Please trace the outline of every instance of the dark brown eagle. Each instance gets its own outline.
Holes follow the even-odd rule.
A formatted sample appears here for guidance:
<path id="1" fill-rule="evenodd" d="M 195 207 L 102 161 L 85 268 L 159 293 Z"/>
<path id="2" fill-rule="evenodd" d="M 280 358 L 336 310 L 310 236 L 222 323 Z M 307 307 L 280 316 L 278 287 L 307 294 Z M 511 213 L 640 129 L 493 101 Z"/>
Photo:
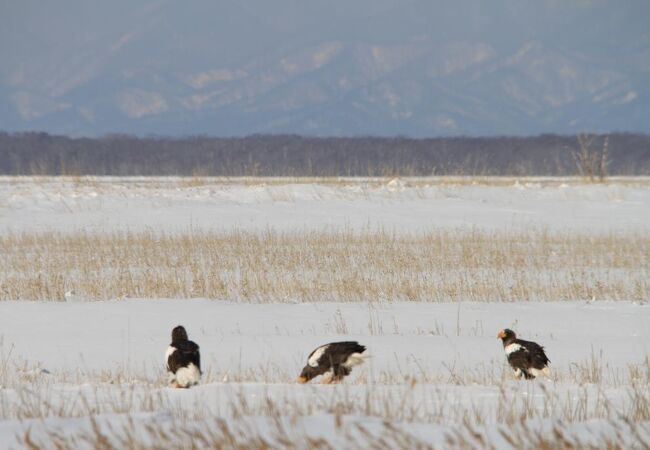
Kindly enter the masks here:
<path id="1" fill-rule="evenodd" d="M 172 341 L 167 350 L 165 357 L 166 367 L 169 373 L 169 381 L 173 388 L 188 388 L 199 383 L 201 375 L 200 358 L 199 346 L 194 342 L 189 340 L 187 333 L 184 327 L 179 325 L 172 330 Z"/>
<path id="2" fill-rule="evenodd" d="M 549 372 L 548 365 L 550 361 L 545 353 L 544 348 L 537 343 L 520 339 L 517 339 L 515 332 L 509 329 L 504 329 L 497 334 L 497 338 L 501 338 L 509 364 L 513 369 L 517 378 L 533 379 L 542 375 L 549 377 Z"/>
<path id="3" fill-rule="evenodd" d="M 323 345 L 317 348 L 309 354 L 308 361 L 297 380 L 299 384 L 305 383 L 320 375 L 324 375 L 322 381 L 323 384 L 336 383 L 342 381 L 344 377 L 350 374 L 352 367 L 362 364 L 364 360 L 362 354 L 367 348 L 355 341 L 345 341 L 343 342 L 335 342 Z"/>

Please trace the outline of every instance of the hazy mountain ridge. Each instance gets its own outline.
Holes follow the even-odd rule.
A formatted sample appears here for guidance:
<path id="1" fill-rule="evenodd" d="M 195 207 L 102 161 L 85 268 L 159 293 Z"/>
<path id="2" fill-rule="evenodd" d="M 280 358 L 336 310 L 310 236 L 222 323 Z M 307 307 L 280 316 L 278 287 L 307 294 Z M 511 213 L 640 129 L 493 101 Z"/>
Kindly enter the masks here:
<path id="1" fill-rule="evenodd" d="M 117 131 L 141 134 L 198 134 L 237 135 L 255 133 L 298 133 L 318 135 L 455 135 L 534 134 L 544 132 L 572 133 L 580 130 L 649 132 L 650 102 L 650 33 L 642 27 L 642 15 L 650 9 L 642 2 L 633 2 L 622 8 L 604 1 L 566 3 L 547 0 L 528 10 L 514 1 L 495 2 L 492 7 L 465 0 L 451 6 L 436 2 L 361 2 L 366 8 L 336 2 L 320 9 L 321 20 L 295 2 L 285 0 L 272 7 L 255 2 L 196 2 L 186 5 L 154 1 L 130 7 L 117 27 L 109 27 L 114 10 L 98 11 L 78 3 L 86 22 L 69 31 L 57 31 L 66 21 L 55 11 L 22 11 L 24 21 L 31 27 L 47 27 L 42 43 L 13 26 L 0 31 L 0 53 L 7 64 L 0 72 L 0 117 L 7 130 L 41 129 L 58 133 L 99 134 Z M 56 39 L 47 41 L 47 33 L 56 33 Z"/>

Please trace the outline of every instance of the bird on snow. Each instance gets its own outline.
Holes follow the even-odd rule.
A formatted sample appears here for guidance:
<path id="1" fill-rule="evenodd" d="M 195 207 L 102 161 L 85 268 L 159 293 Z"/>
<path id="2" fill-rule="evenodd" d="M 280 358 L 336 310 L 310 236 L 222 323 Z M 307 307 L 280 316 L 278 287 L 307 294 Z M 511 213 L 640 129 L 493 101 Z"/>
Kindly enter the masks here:
<path id="1" fill-rule="evenodd" d="M 309 354 L 307 364 L 302 370 L 296 382 L 303 384 L 320 375 L 324 375 L 322 379 L 323 384 L 337 383 L 343 380 L 344 377 L 350 374 L 353 367 L 362 364 L 364 361 L 362 354 L 367 348 L 355 341 L 345 341 L 343 342 L 336 342 L 323 345 L 317 348 Z"/>
<path id="2" fill-rule="evenodd" d="M 165 355 L 166 365 L 169 375 L 169 381 L 172 387 L 179 388 L 188 388 L 199 383 L 201 374 L 199 346 L 195 342 L 188 340 L 188 336 L 184 327 L 179 325 L 172 330 L 172 341 L 167 350 Z"/>
<path id="3" fill-rule="evenodd" d="M 508 329 L 504 329 L 497 334 L 497 338 L 501 339 L 507 359 L 517 378 L 533 379 L 541 375 L 549 377 L 549 372 L 548 365 L 550 361 L 544 351 L 545 348 L 534 342 L 518 339 L 514 331 Z"/>

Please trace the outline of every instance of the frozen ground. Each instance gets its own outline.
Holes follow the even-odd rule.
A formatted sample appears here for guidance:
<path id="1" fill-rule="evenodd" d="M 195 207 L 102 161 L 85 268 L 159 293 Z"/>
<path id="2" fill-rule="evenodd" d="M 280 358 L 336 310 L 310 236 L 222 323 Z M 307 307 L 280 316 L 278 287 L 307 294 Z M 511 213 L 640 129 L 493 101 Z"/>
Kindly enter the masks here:
<path id="1" fill-rule="evenodd" d="M 278 434 L 276 416 L 287 423 L 282 428 L 290 437 L 327 436 L 333 445 L 360 427 L 384 427 L 387 419 L 410 437 L 441 446 L 450 435 L 469 433 L 459 421 L 470 419 L 493 444 L 505 445 L 497 427 L 511 415 L 531 418 L 518 425 L 538 431 L 560 426 L 564 432 L 590 439 L 626 425 L 618 423 L 650 399 L 647 377 L 636 380 L 642 384 L 633 391 L 630 367 L 641 367 L 650 349 L 650 305 L 621 302 L 496 304 L 476 303 L 445 304 L 401 303 L 369 305 L 328 303 L 312 304 L 244 304 L 203 300 L 127 300 L 89 303 L 0 302 L 4 386 L 0 391 L 0 441 L 6 442 L 30 429 L 33 439 L 47 440 L 50 433 L 82 434 L 90 429 L 88 404 L 102 427 L 133 426 L 144 440 L 147 422 L 160 427 L 194 427 L 204 433 L 218 416 L 234 427 L 252 426 L 256 433 Z M 340 386 L 300 385 L 293 383 L 309 352 L 320 343 L 352 338 L 368 346 L 369 360 Z M 162 358 L 172 326 L 182 322 L 202 349 L 205 383 L 188 391 L 165 388 Z M 505 326 L 520 329 L 522 336 L 544 344 L 552 362 L 552 380 L 519 383 L 511 378 L 496 332 Z M 650 433 L 647 423 L 637 422 L 643 433 Z M 197 422 L 182 422 L 186 417 L 195 417 Z M 286 408 L 273 414 L 267 408 Z"/>
<path id="2" fill-rule="evenodd" d="M 0 448 L 186 448 L 190 445 L 235 448 L 486 448 L 541 448 L 550 441 L 554 448 L 648 448 L 650 444 L 650 300 L 605 302 L 447 303 L 248 303 L 194 299 L 136 299 L 76 303 L 73 295 L 65 302 L 0 301 Z M 276 180 L 146 179 L 69 179 L 0 177 L 0 232 L 147 230 L 184 233 L 192 229 L 221 230 L 294 230 L 340 228 L 415 231 L 439 227 L 474 227 L 480 229 L 521 229 L 532 225 L 560 231 L 621 233 L 650 231 L 650 180 L 617 180 L 600 186 L 569 180 L 484 180 L 478 184 L 462 180 L 399 180 L 329 181 L 280 183 Z M 309 352 L 320 343 L 353 338 L 368 346 L 369 360 L 340 386 L 293 383 Z M 187 391 L 166 388 L 162 360 L 172 326 L 183 324 L 202 349 L 204 376 L 202 385 Z M 552 362 L 552 379 L 521 382 L 512 379 L 496 332 L 507 326 L 544 345 Z"/>
<path id="3" fill-rule="evenodd" d="M 370 304 L 330 303 L 306 304 L 250 304 L 205 300 L 125 300 L 119 301 L 79 303 L 45 302 L 0 302 L 0 325 L 5 353 L 10 345 L 15 355 L 55 372 L 72 368 L 98 372 L 123 368 L 152 374 L 159 369 L 171 329 L 180 323 L 187 327 L 192 337 L 202 346 L 204 366 L 219 380 L 230 371 L 251 372 L 263 367 L 278 367 L 267 373 L 270 382 L 292 382 L 312 348 L 329 340 L 358 339 L 369 346 L 372 357 L 367 368 L 377 374 L 381 371 L 449 375 L 443 363 L 461 369 L 473 369 L 480 365 L 501 364 L 503 355 L 495 334 L 505 326 L 521 330 L 523 337 L 541 341 L 548 349 L 555 369 L 568 373 L 571 364 L 588 360 L 593 352 L 613 369 L 624 369 L 631 363 L 641 363 L 646 353 L 650 353 L 650 305 L 621 302 L 589 302 L 499 304 L 483 303 L 438 304 L 410 303 Z"/>
<path id="4" fill-rule="evenodd" d="M 180 232 L 195 228 L 226 231 L 235 227 L 245 230 L 261 230 L 271 227 L 278 230 L 342 228 L 380 228 L 399 231 L 417 231 L 437 227 L 513 228 L 535 226 L 566 230 L 647 230 L 650 225 L 650 181 L 645 178 L 613 181 L 606 184 L 587 184 L 575 180 L 545 179 L 522 181 L 514 180 L 488 179 L 479 184 L 451 179 L 374 180 L 304 183 L 279 183 L 273 179 L 264 180 L 244 179 L 228 182 L 216 179 L 132 178 L 123 179 L 101 178 L 65 179 L 0 177 L 0 232 L 13 231 L 87 230 L 102 231 L 151 229 Z"/>

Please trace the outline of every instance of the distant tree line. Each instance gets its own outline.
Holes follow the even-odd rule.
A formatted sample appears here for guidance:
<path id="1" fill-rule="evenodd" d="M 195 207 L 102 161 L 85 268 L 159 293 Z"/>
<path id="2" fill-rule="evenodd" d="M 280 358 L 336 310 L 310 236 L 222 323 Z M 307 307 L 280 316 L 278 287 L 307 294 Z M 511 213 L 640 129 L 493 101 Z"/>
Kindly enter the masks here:
<path id="1" fill-rule="evenodd" d="M 180 138 L 140 137 L 121 135 L 111 135 L 98 138 L 74 138 L 35 132 L 23 133 L 0 133 L 0 173 L 7 175 L 137 175 L 262 176 L 381 176 L 482 175 L 543 176 L 584 175 L 588 170 L 580 165 L 587 161 L 596 161 L 610 175 L 650 175 L 650 135 L 628 134 L 590 135 L 587 149 L 578 136 L 543 135 L 531 137 L 444 137 L 427 139 L 363 137 L 308 137 L 293 135 L 258 135 L 236 138 L 192 137 Z M 587 152 L 598 152 L 592 159 Z"/>

